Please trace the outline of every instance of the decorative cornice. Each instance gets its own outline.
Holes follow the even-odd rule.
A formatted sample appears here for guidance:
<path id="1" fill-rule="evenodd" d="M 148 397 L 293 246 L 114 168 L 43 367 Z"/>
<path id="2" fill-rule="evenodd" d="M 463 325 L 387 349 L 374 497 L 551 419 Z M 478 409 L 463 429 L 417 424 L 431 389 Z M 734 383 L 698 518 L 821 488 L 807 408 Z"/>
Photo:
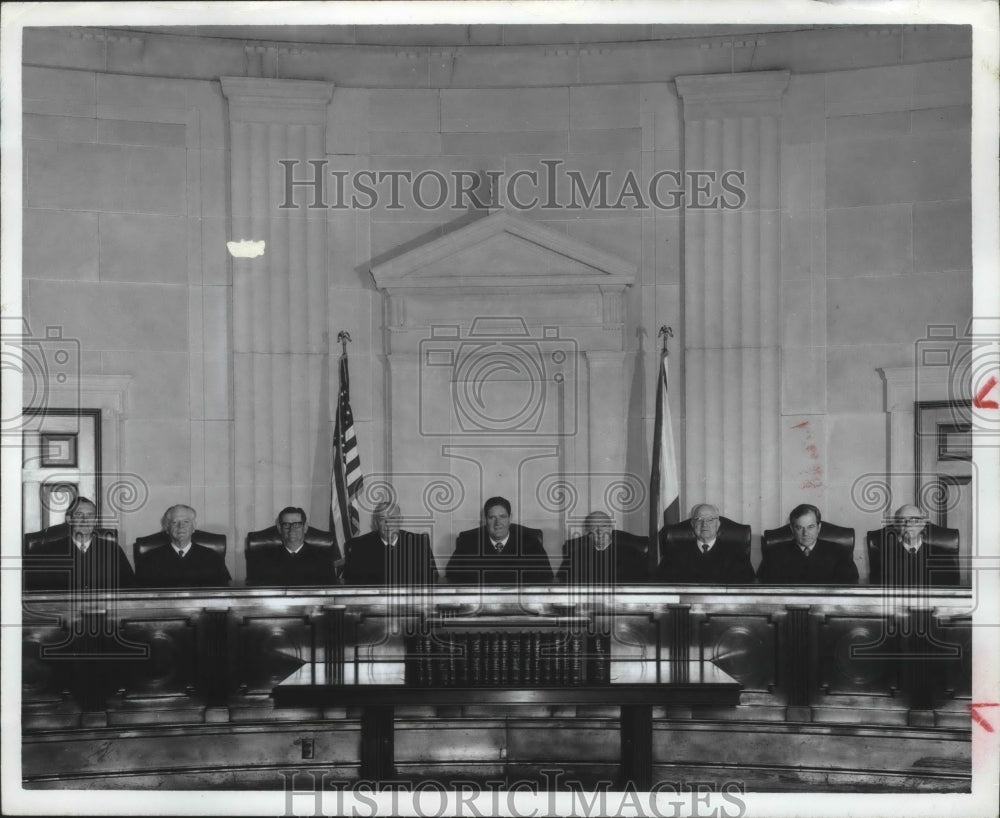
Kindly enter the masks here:
<path id="1" fill-rule="evenodd" d="M 301 123 L 325 124 L 328 107 L 335 87 L 333 83 L 320 81 L 243 77 L 222 77 L 220 80 L 224 96 L 229 100 L 230 118 L 234 121 L 288 121 L 289 113 L 294 110 L 298 114 L 294 121 Z"/>
<path id="2" fill-rule="evenodd" d="M 91 407 L 98 408 L 116 415 L 123 415 L 127 409 L 127 390 L 133 378 L 129 375 L 95 374 L 86 374 L 78 377 L 69 375 L 63 382 L 52 381 L 47 387 L 50 397 L 50 407 L 55 408 L 68 408 Z"/>
<path id="3" fill-rule="evenodd" d="M 962 392 L 957 395 L 951 394 L 954 386 L 953 373 L 949 366 L 936 366 L 924 367 L 905 366 L 901 367 L 881 367 L 877 368 L 885 386 L 885 412 L 904 411 L 913 412 L 916 401 L 961 400 L 971 400 L 971 395 L 967 379 L 958 385 Z"/>
<path id="4" fill-rule="evenodd" d="M 790 72 L 786 70 L 736 73 L 678 76 L 675 80 L 677 91 L 684 104 L 685 120 L 712 118 L 723 116 L 747 116 L 774 115 L 780 113 L 780 100 L 789 82 Z"/>

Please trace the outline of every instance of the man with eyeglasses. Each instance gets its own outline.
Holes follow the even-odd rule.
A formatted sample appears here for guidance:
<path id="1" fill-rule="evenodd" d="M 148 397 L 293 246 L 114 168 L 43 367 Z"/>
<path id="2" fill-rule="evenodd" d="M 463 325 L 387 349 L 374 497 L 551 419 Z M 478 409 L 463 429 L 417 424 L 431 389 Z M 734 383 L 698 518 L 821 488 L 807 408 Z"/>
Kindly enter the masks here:
<path id="1" fill-rule="evenodd" d="M 916 505 L 906 504 L 897 509 L 889 525 L 868 535 L 869 544 L 877 547 L 869 552 L 872 556 L 870 571 L 872 584 L 890 587 L 940 586 L 958 586 L 960 581 L 957 551 L 950 554 L 941 541 L 946 530 L 931 524 L 926 513 Z"/>
<path id="2" fill-rule="evenodd" d="M 665 583 L 733 584 L 746 584 L 755 582 L 754 571 L 736 524 L 721 518 L 717 507 L 703 502 L 692 508 L 689 521 L 692 535 L 675 538 L 661 549 L 664 556 L 658 570 L 658 580 Z"/>
<path id="3" fill-rule="evenodd" d="M 294 587 L 338 584 L 331 549 L 306 543 L 307 519 L 305 511 L 298 507 L 286 507 L 279 512 L 276 523 L 281 544 L 257 547 L 248 556 L 248 585 Z"/>
<path id="4" fill-rule="evenodd" d="M 223 555 L 208 547 L 193 541 L 197 526 L 196 509 L 184 504 L 178 504 L 168 508 L 161 519 L 162 533 L 139 539 L 146 544 L 155 546 L 139 554 L 136 559 L 136 580 L 143 587 L 167 588 L 227 587 L 231 580 Z"/>

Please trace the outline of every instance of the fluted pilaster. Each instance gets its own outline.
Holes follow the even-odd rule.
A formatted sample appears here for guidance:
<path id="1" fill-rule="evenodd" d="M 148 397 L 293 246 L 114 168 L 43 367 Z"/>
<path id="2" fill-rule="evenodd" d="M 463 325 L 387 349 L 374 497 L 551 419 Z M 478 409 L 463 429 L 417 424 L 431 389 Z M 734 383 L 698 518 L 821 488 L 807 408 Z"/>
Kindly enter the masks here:
<path id="1" fill-rule="evenodd" d="M 788 71 L 678 77 L 676 83 L 684 108 L 684 170 L 715 173 L 714 194 L 722 193 L 718 179 L 728 171 L 742 172 L 746 200 L 740 208 L 727 209 L 720 204 L 699 209 L 690 198 L 685 213 L 684 290 L 685 412 L 685 498 L 688 503 L 707 501 L 718 505 L 724 514 L 752 525 L 756 532 L 780 520 L 780 373 L 779 154 L 780 98 L 788 82 Z M 736 196 L 726 195 L 727 205 L 736 203 Z"/>
<path id="2" fill-rule="evenodd" d="M 589 390 L 588 401 L 589 483 L 590 502 L 587 510 L 605 510 L 613 513 L 618 512 L 618 523 L 622 523 L 620 509 L 608 508 L 607 498 L 612 486 L 621 484 L 624 477 L 627 427 L 623 420 L 627 414 L 627 373 L 626 352 L 586 350 Z"/>
<path id="3" fill-rule="evenodd" d="M 222 78 L 222 89 L 229 102 L 231 148 L 232 240 L 265 241 L 264 255 L 254 258 L 233 258 L 233 385 L 236 447 L 236 512 L 238 542 L 246 531 L 272 523 L 276 510 L 289 503 L 309 507 L 319 457 L 323 457 L 316 442 L 329 439 L 329 362 L 326 210 L 306 207 L 313 201 L 313 190 L 299 188 L 292 199 L 302 206 L 282 209 L 286 196 L 284 160 L 297 160 L 295 179 L 313 178 L 309 160 L 324 158 L 327 111 L 334 85 L 323 82 L 245 78 Z"/>

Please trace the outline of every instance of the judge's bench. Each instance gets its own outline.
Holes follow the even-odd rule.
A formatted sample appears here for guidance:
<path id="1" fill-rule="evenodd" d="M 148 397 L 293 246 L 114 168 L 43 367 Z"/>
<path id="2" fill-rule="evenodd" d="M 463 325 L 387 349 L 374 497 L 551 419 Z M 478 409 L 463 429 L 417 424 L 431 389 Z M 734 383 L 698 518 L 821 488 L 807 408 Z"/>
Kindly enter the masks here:
<path id="1" fill-rule="evenodd" d="M 23 598 L 22 777 L 27 788 L 114 789 L 282 789 L 292 771 L 321 771 L 328 782 L 384 781 L 545 781 L 557 769 L 565 782 L 646 788 L 662 781 L 740 782 L 747 792 L 800 790 L 969 791 L 970 785 L 972 598 L 969 589 L 894 590 L 872 587 L 632 586 L 608 590 L 559 586 L 487 587 L 132 590 L 82 599 L 65 594 L 36 594 Z"/>

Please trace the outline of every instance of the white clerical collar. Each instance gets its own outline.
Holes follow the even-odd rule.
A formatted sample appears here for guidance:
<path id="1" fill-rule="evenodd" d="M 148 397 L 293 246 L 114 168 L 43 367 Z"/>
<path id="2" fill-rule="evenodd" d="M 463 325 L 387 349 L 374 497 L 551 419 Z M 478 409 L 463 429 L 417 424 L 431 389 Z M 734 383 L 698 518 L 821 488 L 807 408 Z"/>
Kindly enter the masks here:
<path id="1" fill-rule="evenodd" d="M 699 550 L 705 552 L 707 545 L 707 550 L 711 550 L 718 538 L 714 538 L 710 541 L 698 540 L 697 542 Z"/>
<path id="2" fill-rule="evenodd" d="M 398 534 L 393 537 L 391 541 L 387 540 L 383 537 L 382 540 L 383 544 L 387 547 L 395 547 L 398 543 L 399 539 Z"/>
<path id="3" fill-rule="evenodd" d="M 171 545 L 179 557 L 183 558 L 190 549 L 192 544 L 193 543 L 189 542 L 182 546 L 172 542 Z"/>
<path id="4" fill-rule="evenodd" d="M 287 552 L 291 555 L 296 555 L 301 552 L 305 544 L 304 542 L 294 551 L 290 549 L 285 545 L 283 546 Z"/>

